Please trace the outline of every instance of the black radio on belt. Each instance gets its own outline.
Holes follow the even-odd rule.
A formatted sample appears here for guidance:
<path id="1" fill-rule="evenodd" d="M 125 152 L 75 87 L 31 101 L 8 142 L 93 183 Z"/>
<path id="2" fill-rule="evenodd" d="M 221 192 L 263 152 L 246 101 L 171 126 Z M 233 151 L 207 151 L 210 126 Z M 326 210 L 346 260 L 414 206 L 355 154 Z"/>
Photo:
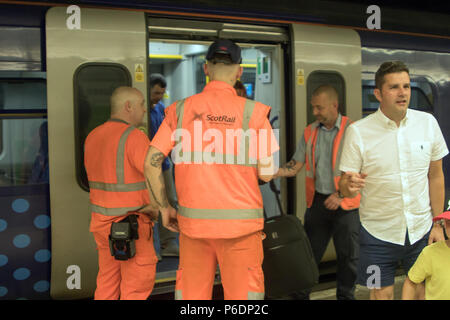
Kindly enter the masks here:
<path id="1" fill-rule="evenodd" d="M 135 240 L 138 239 L 138 228 L 137 215 L 129 215 L 128 217 L 116 223 L 113 222 L 111 226 L 111 231 L 109 237 L 109 242 L 111 254 L 117 260 L 127 260 L 135 256 L 136 252 L 135 244 Z"/>

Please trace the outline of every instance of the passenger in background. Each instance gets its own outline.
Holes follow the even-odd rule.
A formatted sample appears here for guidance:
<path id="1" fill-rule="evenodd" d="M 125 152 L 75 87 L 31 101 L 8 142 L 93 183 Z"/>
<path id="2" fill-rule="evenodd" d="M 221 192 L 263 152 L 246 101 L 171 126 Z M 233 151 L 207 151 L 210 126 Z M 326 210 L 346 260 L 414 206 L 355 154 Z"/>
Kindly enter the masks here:
<path id="1" fill-rule="evenodd" d="M 237 80 L 234 86 L 235 89 L 237 93 L 237 95 L 242 97 L 247 98 L 246 89 L 242 82 L 239 80 Z"/>
<path id="2" fill-rule="evenodd" d="M 340 166 L 342 173 L 340 188 L 343 195 L 352 197 L 361 193 L 361 201 L 360 218 L 361 222 L 360 237 L 360 254 L 357 283 L 370 288 L 371 299 L 394 299 L 394 279 L 398 261 L 402 262 L 404 271 L 408 272 L 425 246 L 435 241 L 444 240 L 442 228 L 433 224 L 432 217 L 440 215 L 444 208 L 444 176 L 442 168 L 442 158 L 449 153 L 446 144 L 436 119 L 429 113 L 408 109 L 411 93 L 409 70 L 402 61 L 384 62 L 376 73 L 374 95 L 380 103 L 379 109 L 374 113 L 352 124 L 347 131 Z"/>
<path id="3" fill-rule="evenodd" d="M 49 172 L 48 149 L 48 122 L 46 121 L 41 124 L 39 129 L 40 145 L 36 158 L 33 164 L 31 175 L 29 183 L 49 183 Z"/>
<path id="4" fill-rule="evenodd" d="M 151 127 L 150 138 L 153 139 L 161 124 L 164 118 L 164 111 L 165 107 L 162 100 L 166 91 L 167 83 L 163 75 L 156 73 L 150 74 L 150 105 Z M 155 246 L 159 260 L 161 260 L 161 256 L 178 256 L 179 254 L 178 234 L 173 233 L 163 226 L 162 222 L 160 219 L 154 228 L 155 242 Z M 165 180 L 166 190 L 169 202 L 174 208 L 178 207 L 176 192 L 174 182 L 173 165 L 168 157 L 166 157 L 163 162 L 162 166 L 163 174 Z"/>
<path id="5" fill-rule="evenodd" d="M 344 198 L 338 189 L 338 182 L 340 178 L 339 164 L 344 134 L 351 121 L 348 117 L 339 114 L 338 93 L 332 85 L 321 85 L 312 94 L 311 103 L 316 120 L 305 129 L 292 160 L 278 170 L 277 177 L 293 177 L 306 165 L 306 194 L 307 208 L 304 219 L 305 230 L 309 238 L 317 265 L 321 261 L 331 237 L 336 248 L 337 260 L 337 288 L 336 295 L 338 300 L 355 300 L 354 294 L 358 253 L 358 241 L 359 219 L 358 211 L 359 203 L 359 197 L 354 199 Z M 310 290 L 292 296 L 301 299 L 309 299 Z"/>
<path id="6" fill-rule="evenodd" d="M 447 241 L 440 241 L 432 244 L 424 248 L 414 264 L 409 271 L 404 284 L 402 298 L 404 300 L 412 300 L 416 298 L 416 293 L 417 285 L 425 281 L 425 300 L 450 300 L 450 241 L 447 236 Z M 450 234 L 450 211 L 446 211 L 432 220 L 440 224 L 446 234 Z"/>
<path id="7" fill-rule="evenodd" d="M 162 100 L 166 91 L 167 83 L 163 75 L 156 73 L 150 74 L 150 115 L 151 119 L 150 132 L 150 138 L 152 141 L 164 118 L 164 111 L 165 107 Z M 172 232 L 163 226 L 160 218 L 157 224 L 156 223 L 153 229 L 154 233 L 154 243 L 156 252 L 159 260 L 161 260 L 163 256 L 179 256 L 178 234 Z M 166 157 L 162 164 L 162 168 L 166 186 L 166 190 L 170 204 L 175 208 L 178 207 L 174 183 L 173 166 L 168 156 Z"/>
<path id="8" fill-rule="evenodd" d="M 162 122 L 164 118 L 164 111 L 165 107 L 162 100 L 166 91 L 167 83 L 163 75 L 155 73 L 150 75 L 149 84 L 150 82 L 150 113 L 151 119 L 150 134 L 150 138 L 153 139 Z M 163 163 L 163 167 L 168 164 L 165 159 Z"/>
<path id="9" fill-rule="evenodd" d="M 180 229 L 180 260 L 176 283 L 175 298 L 188 300 L 197 299 L 211 299 L 213 286 L 218 262 L 220 270 L 225 299 L 240 300 L 264 299 L 264 278 L 262 270 L 263 253 L 262 244 L 262 233 L 264 222 L 262 197 L 257 182 L 258 177 L 266 181 L 271 179 L 275 171 L 273 154 L 279 148 L 267 117 L 270 107 L 238 96 L 233 86 L 242 73 L 240 47 L 230 40 L 220 39 L 212 43 L 207 52 L 204 72 L 211 80 L 200 93 L 174 103 L 166 109 L 166 117 L 152 142 L 152 146 L 149 152 L 150 162 L 146 162 L 146 169 L 149 173 L 151 187 L 156 202 L 163 209 L 168 207 L 164 191 L 164 182 L 161 178 L 161 162 L 173 148 L 178 157 L 182 146 L 183 156 L 176 163 L 176 183 L 180 206 L 178 212 L 172 212 L 171 220 L 162 221 L 167 224 L 178 222 Z M 253 165 L 250 160 L 242 162 L 240 148 L 230 148 L 232 157 L 226 157 L 224 148 L 230 140 L 220 140 L 229 136 L 229 131 L 240 134 L 247 129 L 257 133 L 240 146 L 254 161 Z M 207 133 L 214 133 L 214 148 L 202 142 Z M 256 150 L 256 143 L 262 141 L 262 134 L 267 134 L 266 143 L 258 145 L 258 155 L 251 156 L 250 150 Z M 175 144 L 173 133 L 181 133 L 182 144 Z M 210 128 L 204 135 L 197 133 L 198 126 Z M 201 157 L 200 161 L 191 161 L 192 157 Z M 216 159 L 210 160 L 213 152 Z"/>
<path id="10" fill-rule="evenodd" d="M 154 249 L 151 228 L 153 224 L 152 220 L 157 219 L 158 211 L 150 206 L 149 193 L 145 183 L 144 170 L 144 162 L 148 154 L 150 142 L 147 136 L 136 128 L 142 121 L 146 111 L 144 96 L 138 89 L 127 87 L 118 87 L 111 95 L 111 115 L 110 119 L 90 132 L 85 142 L 85 156 L 84 160 L 90 189 L 91 217 L 90 230 L 93 234 L 97 245 L 99 260 L 99 269 L 97 277 L 97 286 L 94 298 L 98 300 L 114 300 L 119 298 L 123 300 L 146 300 L 154 287 L 155 280 L 157 259 Z M 115 259 L 131 251 L 115 246 L 110 247 L 109 239 L 112 224 L 129 219 L 129 215 L 137 215 L 139 239 L 135 239 L 135 256 L 124 260 Z M 112 250 L 119 255 L 112 256 Z M 168 213 L 161 211 L 164 215 Z"/>

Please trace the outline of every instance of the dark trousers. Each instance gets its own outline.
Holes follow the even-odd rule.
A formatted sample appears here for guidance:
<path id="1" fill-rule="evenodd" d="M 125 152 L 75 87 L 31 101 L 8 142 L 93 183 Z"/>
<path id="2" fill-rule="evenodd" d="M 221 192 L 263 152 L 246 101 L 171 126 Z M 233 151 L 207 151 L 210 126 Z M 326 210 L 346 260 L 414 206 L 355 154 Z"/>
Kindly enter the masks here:
<path id="1" fill-rule="evenodd" d="M 340 208 L 336 210 L 329 210 L 324 206 L 324 202 L 329 195 L 320 194 L 316 192 L 312 206 L 306 211 L 304 224 L 305 230 L 309 238 L 316 262 L 319 264 L 324 254 L 330 240 L 332 237 L 335 246 L 337 258 L 337 290 L 336 295 L 338 300 L 351 300 L 355 299 L 354 295 L 357 270 L 359 247 L 358 239 L 360 222 L 358 209 L 347 211 Z M 299 293 L 298 298 L 309 299 L 310 290 Z"/>

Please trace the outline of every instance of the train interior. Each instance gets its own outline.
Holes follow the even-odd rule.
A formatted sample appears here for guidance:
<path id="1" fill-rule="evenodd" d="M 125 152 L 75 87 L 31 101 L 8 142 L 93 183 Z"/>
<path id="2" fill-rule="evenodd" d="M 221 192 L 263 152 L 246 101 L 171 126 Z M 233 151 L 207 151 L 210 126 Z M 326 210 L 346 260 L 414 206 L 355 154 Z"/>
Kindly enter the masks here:
<path id="1" fill-rule="evenodd" d="M 171 40 L 149 40 L 149 74 L 156 73 L 162 74 L 167 82 L 166 93 L 162 102 L 166 107 L 178 100 L 191 95 L 201 92 L 209 79 L 204 75 L 203 66 L 209 42 L 191 42 Z M 245 87 L 247 97 L 271 106 L 270 121 L 274 129 L 279 129 L 280 119 L 280 109 L 283 104 L 280 98 L 281 82 L 280 78 L 283 74 L 283 66 L 280 66 L 278 57 L 279 51 L 276 45 L 250 44 L 240 44 L 242 51 L 242 59 L 243 74 L 240 80 Z M 269 186 L 264 185 L 260 187 L 267 204 L 265 216 L 270 217 L 279 215 L 280 210 L 273 196 L 273 192 Z M 280 191 L 279 180 L 275 180 L 275 189 Z"/>

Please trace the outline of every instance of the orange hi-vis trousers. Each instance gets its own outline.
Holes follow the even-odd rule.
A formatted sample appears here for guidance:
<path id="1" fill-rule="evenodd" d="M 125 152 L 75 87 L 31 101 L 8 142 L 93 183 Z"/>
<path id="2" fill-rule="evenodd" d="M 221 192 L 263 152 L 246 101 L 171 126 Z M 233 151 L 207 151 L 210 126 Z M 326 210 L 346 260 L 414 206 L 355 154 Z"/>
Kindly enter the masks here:
<path id="1" fill-rule="evenodd" d="M 263 255 L 262 242 L 262 232 L 258 231 L 249 235 L 231 239 L 193 239 L 180 232 L 180 264 L 176 278 L 175 300 L 211 300 L 216 269 L 218 262 L 224 293 L 224 299 L 229 300 L 264 300 L 264 278 L 262 268 Z"/>
<path id="2" fill-rule="evenodd" d="M 156 267 L 157 259 L 153 244 L 152 228 L 153 224 L 149 218 L 141 215 L 138 216 L 138 226 L 139 239 L 135 240 L 136 250 L 136 254 L 133 258 L 123 261 L 117 260 L 111 255 L 109 245 L 109 239 L 110 229 L 99 232 L 93 232 L 97 246 L 99 258 L 99 270 L 97 278 L 97 286 L 94 298 L 96 300 L 116 300 L 120 298 L 122 300 L 144 300 L 148 298 L 154 286 L 156 275 Z"/>

